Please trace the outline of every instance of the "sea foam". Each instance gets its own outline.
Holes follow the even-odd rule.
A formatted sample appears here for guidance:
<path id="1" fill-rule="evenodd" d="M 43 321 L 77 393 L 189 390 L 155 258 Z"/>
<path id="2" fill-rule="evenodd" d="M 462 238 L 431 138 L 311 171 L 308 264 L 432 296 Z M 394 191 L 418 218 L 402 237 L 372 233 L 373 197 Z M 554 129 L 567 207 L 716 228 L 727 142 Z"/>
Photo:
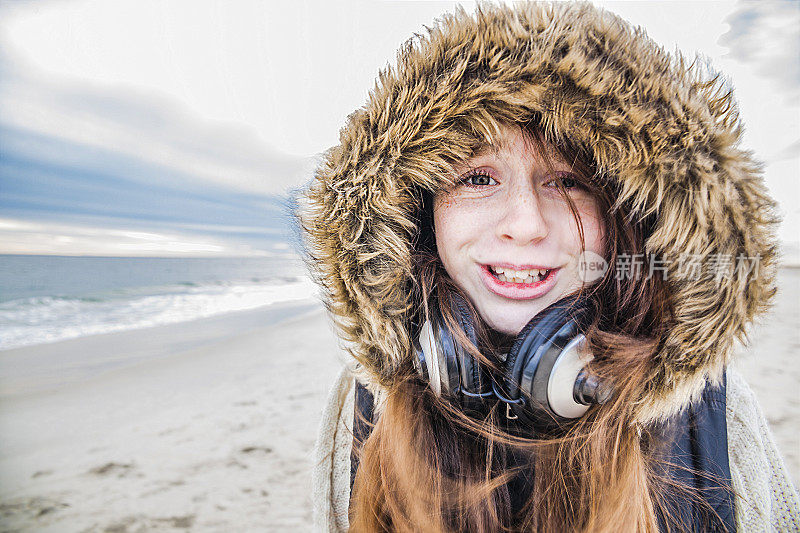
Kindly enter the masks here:
<path id="1" fill-rule="evenodd" d="M 301 277 L 271 280 L 267 282 L 195 284 L 189 283 L 116 291 L 104 295 L 89 297 L 63 297 L 45 296 L 16 299 L 0 303 L 0 350 L 52 342 L 85 336 L 181 322 L 237 311 L 252 309 L 276 303 L 308 299 L 314 296 L 317 287 L 308 279 Z"/>

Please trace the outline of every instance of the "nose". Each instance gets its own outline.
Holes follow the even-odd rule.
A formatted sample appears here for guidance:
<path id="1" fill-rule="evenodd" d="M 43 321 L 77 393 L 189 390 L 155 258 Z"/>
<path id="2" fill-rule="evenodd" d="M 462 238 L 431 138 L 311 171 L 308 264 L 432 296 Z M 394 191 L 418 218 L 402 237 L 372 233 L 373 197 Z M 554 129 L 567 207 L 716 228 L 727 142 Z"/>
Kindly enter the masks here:
<path id="1" fill-rule="evenodd" d="M 511 242 L 518 245 L 524 245 L 544 239 L 549 234 L 549 228 L 542 209 L 542 203 L 532 188 L 526 188 L 526 190 L 517 190 L 508 195 L 504 211 L 496 227 L 497 235 L 501 240 Z"/>

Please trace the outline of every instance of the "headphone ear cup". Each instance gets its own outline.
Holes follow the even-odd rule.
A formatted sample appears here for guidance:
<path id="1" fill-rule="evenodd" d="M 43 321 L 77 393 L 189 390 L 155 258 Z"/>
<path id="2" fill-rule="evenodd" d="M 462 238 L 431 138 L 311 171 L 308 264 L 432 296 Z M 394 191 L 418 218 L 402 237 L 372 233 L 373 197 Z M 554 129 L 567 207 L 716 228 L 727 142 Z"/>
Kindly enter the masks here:
<path id="1" fill-rule="evenodd" d="M 449 396 L 459 392 L 462 406 L 465 410 L 478 409 L 482 403 L 481 399 L 473 396 L 491 392 L 491 379 L 488 372 L 448 328 L 441 313 L 436 298 L 431 298 L 429 305 L 429 318 L 423 326 L 415 347 L 416 354 L 415 367 L 422 376 L 428 380 L 433 391 L 439 395 Z M 469 341 L 476 347 L 478 343 L 473 317 L 465 300 L 454 293 L 451 306 L 452 315 Z"/>
<path id="2" fill-rule="evenodd" d="M 429 313 L 428 318 L 423 325 L 415 345 L 416 356 L 415 365 L 419 374 L 428 381 L 432 390 L 439 396 L 450 396 L 459 388 L 459 364 L 456 349 L 456 342 L 445 323 L 436 301 L 433 297 L 428 305 Z"/>
<path id="3" fill-rule="evenodd" d="M 483 405 L 482 395 L 491 393 L 491 377 L 488 369 L 468 351 L 466 347 L 459 343 L 454 343 L 458 364 L 462 407 L 467 411 L 482 411 Z M 478 347 L 478 341 L 475 326 L 474 318 L 466 301 L 459 294 L 454 294 L 452 303 L 453 313 L 466 336 L 473 346 Z"/>
<path id="4" fill-rule="evenodd" d="M 506 370 L 504 382 L 505 389 L 509 398 L 516 399 L 520 397 L 520 388 L 525 372 L 532 376 L 538 365 L 541 347 L 549 341 L 579 309 L 575 296 L 562 299 L 546 308 L 534 317 L 519 333 L 506 359 Z"/>
<path id="5" fill-rule="evenodd" d="M 585 367 L 591 361 L 592 357 L 586 346 L 586 340 L 583 334 L 577 333 L 572 329 L 560 335 L 552 347 L 545 352 L 534 377 L 533 394 L 535 394 L 537 403 L 546 407 L 553 417 L 570 420 L 582 417 L 593 403 L 606 403 L 612 391 L 605 384 L 587 373 Z"/>
<path id="6" fill-rule="evenodd" d="M 579 333 L 586 314 L 585 302 L 574 295 L 557 302 L 544 310 L 532 320 L 520 333 L 507 359 L 507 370 L 504 384 L 510 399 L 524 399 L 524 403 L 511 405 L 516 416 L 539 431 L 547 431 L 569 417 L 563 417 L 552 408 L 550 390 L 552 390 L 550 377 L 560 358 L 563 350 Z M 554 398 L 573 393 L 571 387 L 568 392 L 558 390 Z"/>

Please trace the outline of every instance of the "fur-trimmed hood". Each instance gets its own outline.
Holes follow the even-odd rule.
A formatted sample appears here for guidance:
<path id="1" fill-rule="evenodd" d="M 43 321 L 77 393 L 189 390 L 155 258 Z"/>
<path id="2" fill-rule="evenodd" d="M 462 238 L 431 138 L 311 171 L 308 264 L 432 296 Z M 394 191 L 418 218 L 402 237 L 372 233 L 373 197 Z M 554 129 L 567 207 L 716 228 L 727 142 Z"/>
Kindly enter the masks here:
<path id="1" fill-rule="evenodd" d="M 474 15 L 459 9 L 401 47 L 396 64 L 382 71 L 365 105 L 351 114 L 340 134 L 340 144 L 328 150 L 307 193 L 302 222 L 313 270 L 346 347 L 358 363 L 361 376 L 375 388 L 388 385 L 412 352 L 410 314 L 422 305 L 411 294 L 412 242 L 419 226 L 422 191 L 441 191 L 449 186 L 451 163 L 467 157 L 475 143 L 472 125 L 488 114 L 505 122 L 524 123 L 536 116 L 549 139 L 564 138 L 591 154 L 599 171 L 618 184 L 618 204 L 630 205 L 638 217 L 652 217 L 654 224 L 645 249 L 669 265 L 667 283 L 676 323 L 661 340 L 647 389 L 641 392 L 640 420 L 649 421 L 672 415 L 698 395 L 706 379 L 718 379 L 737 339 L 744 340 L 749 322 L 766 308 L 774 292 L 777 212 L 761 178 L 759 165 L 738 145 L 742 134 L 731 92 L 718 77 L 702 69 L 702 63 L 666 53 L 643 33 L 614 15 L 587 4 L 558 3 L 479 7 Z M 737 258 L 746 258 L 758 272 L 735 269 Z M 688 257 L 701 266 L 700 270 L 681 268 Z M 719 269 L 732 260 L 731 270 Z"/>

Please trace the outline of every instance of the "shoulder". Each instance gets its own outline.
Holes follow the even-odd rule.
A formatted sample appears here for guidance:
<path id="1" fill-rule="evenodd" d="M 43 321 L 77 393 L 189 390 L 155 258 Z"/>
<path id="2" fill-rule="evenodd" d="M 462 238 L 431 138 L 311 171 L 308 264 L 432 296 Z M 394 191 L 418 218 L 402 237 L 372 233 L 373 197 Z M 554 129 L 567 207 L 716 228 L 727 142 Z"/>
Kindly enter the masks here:
<path id="1" fill-rule="evenodd" d="M 315 446 L 312 480 L 313 519 L 315 531 L 346 531 L 349 525 L 348 520 L 350 469 L 350 457 L 352 446 L 352 430 L 354 395 L 354 377 L 348 368 L 344 366 L 338 375 L 329 392 L 322 414 Z"/>
<path id="2" fill-rule="evenodd" d="M 733 489 L 736 495 L 736 513 L 737 529 L 745 531 L 774 529 L 781 530 L 800 530 L 800 501 L 776 446 L 767 422 L 754 394 L 741 374 L 730 367 L 727 372 L 726 415 L 728 438 L 728 452 Z"/>

